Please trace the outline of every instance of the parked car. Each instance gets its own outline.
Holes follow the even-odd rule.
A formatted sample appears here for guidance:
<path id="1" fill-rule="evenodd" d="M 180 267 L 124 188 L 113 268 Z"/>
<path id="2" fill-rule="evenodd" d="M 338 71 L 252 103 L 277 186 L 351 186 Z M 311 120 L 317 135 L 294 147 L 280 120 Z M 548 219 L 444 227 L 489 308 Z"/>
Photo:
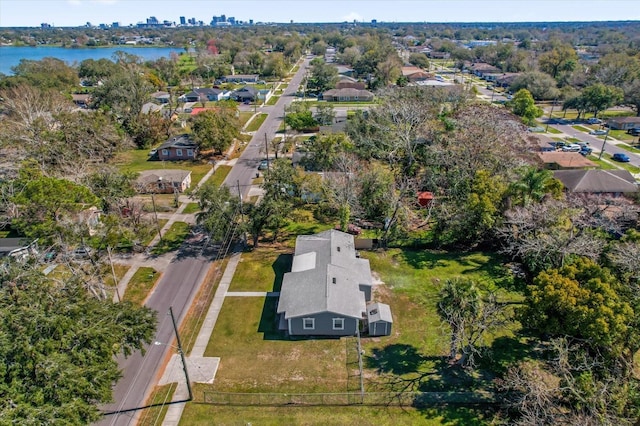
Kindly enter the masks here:
<path id="1" fill-rule="evenodd" d="M 591 135 L 606 135 L 608 133 L 607 130 L 601 129 L 597 129 L 599 130 L 592 130 L 588 133 Z"/>
<path id="2" fill-rule="evenodd" d="M 632 135 L 633 136 L 639 136 L 640 134 L 640 127 L 636 127 L 638 128 L 632 128 L 627 130 L 627 133 Z"/>
<path id="3" fill-rule="evenodd" d="M 580 145 L 582 148 L 583 149 L 587 147 L 588 147 L 589 143 L 587 142 L 586 142 L 579 141 L 575 142 L 575 144 Z"/>
<path id="4" fill-rule="evenodd" d="M 599 124 L 603 121 L 597 118 L 589 118 L 588 120 L 587 118 L 587 123 L 590 124 Z"/>
<path id="5" fill-rule="evenodd" d="M 269 161 L 265 159 L 266 160 L 263 160 L 259 163 L 258 170 L 264 170 L 268 169 L 269 165 Z"/>
<path id="6" fill-rule="evenodd" d="M 613 160 L 620 162 L 629 162 L 630 160 L 630 159 L 626 154 L 622 153 L 614 153 L 612 157 Z"/>
<path id="7" fill-rule="evenodd" d="M 580 151 L 579 153 L 585 157 L 589 155 L 593 152 L 593 149 L 588 147 L 583 147 Z"/>
<path id="8" fill-rule="evenodd" d="M 577 152 L 581 151 L 582 147 L 579 145 L 575 143 L 571 143 L 573 144 L 566 145 L 562 147 L 562 151 L 567 152 Z"/>
<path id="9" fill-rule="evenodd" d="M 87 247 L 80 247 L 76 249 L 75 249 L 73 253 L 73 257 L 78 258 L 88 258 L 90 257 L 92 252 L 91 248 Z"/>

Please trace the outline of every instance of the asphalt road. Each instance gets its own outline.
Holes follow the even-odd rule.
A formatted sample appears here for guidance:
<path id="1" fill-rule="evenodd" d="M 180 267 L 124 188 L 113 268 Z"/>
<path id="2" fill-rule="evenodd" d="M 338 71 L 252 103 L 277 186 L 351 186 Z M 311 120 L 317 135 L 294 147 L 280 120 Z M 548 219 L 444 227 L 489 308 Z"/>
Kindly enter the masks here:
<path id="1" fill-rule="evenodd" d="M 241 195 L 246 199 L 252 181 L 256 176 L 257 170 L 260 160 L 266 158 L 265 137 L 268 145 L 275 136 L 284 118 L 285 107 L 292 103 L 295 98 L 295 94 L 302 81 L 311 58 L 307 57 L 301 65 L 289 84 L 274 106 L 267 106 L 260 108 L 260 112 L 269 114 L 259 129 L 258 129 L 230 172 L 224 182 L 228 186 L 233 190 L 237 190 L 239 184 Z M 273 159 L 273 153 L 270 152 L 269 157 Z M 271 146 L 267 149 L 271 150 Z"/>
<path id="2" fill-rule="evenodd" d="M 153 293 L 147 301 L 146 306 L 158 311 L 158 329 L 154 340 L 165 344 L 161 345 L 150 344 L 144 357 L 138 352 L 126 359 L 119 359 L 119 365 L 123 372 L 123 378 L 115 385 L 114 394 L 115 403 L 100 408 L 102 412 L 109 413 L 97 424 L 101 426 L 115 426 L 134 425 L 133 421 L 148 396 L 147 392 L 153 388 L 159 379 L 158 370 L 169 351 L 176 352 L 175 348 L 167 345 L 174 341 L 174 331 L 168 311 L 171 305 L 178 325 L 190 306 L 207 271 L 210 264 L 210 259 L 199 256 L 182 258 L 178 256 L 167 268 Z"/>
<path id="3" fill-rule="evenodd" d="M 568 135 L 581 141 L 589 143 L 589 145 L 594 151 L 594 153 L 599 153 L 604 148 L 604 152 L 612 155 L 616 153 L 622 153 L 627 155 L 630 159 L 629 164 L 640 167 L 640 156 L 617 146 L 608 140 L 605 144 L 604 137 L 600 138 L 594 135 L 590 135 L 587 133 L 579 131 L 573 128 L 571 124 L 551 124 L 550 126 Z"/>
<path id="4" fill-rule="evenodd" d="M 210 259 L 200 256 L 178 256 L 167 268 L 153 293 L 147 301 L 146 306 L 158 311 L 158 328 L 154 341 L 164 343 L 160 345 L 149 344 L 143 357 L 141 353 L 136 353 L 128 358 L 118 359 L 123 375 L 114 388 L 114 403 L 101 407 L 102 412 L 109 413 L 96 425 L 103 426 L 122 426 L 134 424 L 135 417 L 143 406 L 151 390 L 159 379 L 159 369 L 168 353 L 177 350 L 167 344 L 174 341 L 174 331 L 168 311 L 171 305 L 179 327 L 185 314 L 188 310 L 210 265 Z M 225 184 L 234 189 L 240 184 L 241 193 L 246 197 L 260 161 L 265 157 L 265 134 L 268 141 L 273 139 L 284 117 L 285 107 L 291 103 L 306 71 L 311 58 L 306 58 L 278 101 L 274 106 L 265 106 L 259 110 L 269 114 L 225 180 Z"/>

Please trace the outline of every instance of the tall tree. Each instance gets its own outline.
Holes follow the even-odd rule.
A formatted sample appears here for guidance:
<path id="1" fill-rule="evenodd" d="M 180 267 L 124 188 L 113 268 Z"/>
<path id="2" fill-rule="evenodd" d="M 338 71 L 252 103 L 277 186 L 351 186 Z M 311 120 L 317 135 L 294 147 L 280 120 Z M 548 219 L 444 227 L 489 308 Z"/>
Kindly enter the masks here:
<path id="1" fill-rule="evenodd" d="M 448 279 L 438 294 L 437 312 L 441 319 L 451 329 L 449 361 L 464 367 L 474 367 L 476 357 L 480 356 L 488 333 L 492 332 L 508 323 L 509 319 L 503 306 L 498 303 L 494 294 L 483 295 L 475 281 L 461 278 Z"/>
<path id="2" fill-rule="evenodd" d="M 10 263 L 4 270 L 0 294 L 0 355 L 4 361 L 0 374 L 1 391 L 0 417 L 9 424 L 49 424 L 59 422 L 67 424 L 91 424 L 103 416 L 96 405 L 112 401 L 112 386 L 121 376 L 115 357 L 122 354 L 128 355 L 150 343 L 153 336 L 156 323 L 155 311 L 126 302 L 116 304 L 91 297 L 79 277 L 61 278 L 54 281 L 47 279 L 37 268 Z"/>
<path id="3" fill-rule="evenodd" d="M 543 110 L 535 105 L 535 102 L 530 92 L 526 89 L 521 89 L 513 95 L 513 99 L 508 103 L 514 113 L 515 114 L 523 118 L 524 122 L 530 125 L 535 123 L 535 118 L 542 116 Z"/>
<path id="4" fill-rule="evenodd" d="M 538 59 L 540 69 L 550 75 L 555 79 L 559 77 L 561 73 L 573 71 L 576 67 L 578 63 L 578 57 L 576 51 L 570 44 L 564 43 L 560 43 L 553 47 L 552 49 L 541 54 Z"/>
<path id="5" fill-rule="evenodd" d="M 311 76 L 308 81 L 307 86 L 307 90 L 320 93 L 332 88 L 334 88 L 338 80 L 338 70 L 334 65 L 325 63 L 322 59 L 313 59 L 311 66 Z"/>
<path id="6" fill-rule="evenodd" d="M 596 118 L 599 112 L 616 105 L 620 104 L 623 100 L 624 95 L 622 89 L 611 86 L 606 86 L 600 83 L 596 83 L 584 89 L 581 95 L 589 109 L 593 112 Z"/>
<path id="7" fill-rule="evenodd" d="M 634 317 L 634 312 L 630 305 L 620 294 L 620 284 L 609 270 L 588 259 L 580 258 L 573 263 L 558 269 L 552 269 L 539 273 L 526 291 L 527 302 L 522 312 L 523 324 L 539 333 L 554 336 L 568 336 L 586 341 L 589 346 L 596 350 L 614 357 L 620 356 L 631 349 L 626 346 L 630 339 L 630 333 L 635 332 L 629 325 Z"/>
<path id="8" fill-rule="evenodd" d="M 210 110 L 204 111 L 196 115 L 191 118 L 191 123 L 194 139 L 199 146 L 201 150 L 209 149 L 213 148 L 215 151 L 222 152 L 229 148 L 233 142 L 240 134 L 238 118 L 234 109 L 226 107 L 221 107 L 214 110 Z"/>

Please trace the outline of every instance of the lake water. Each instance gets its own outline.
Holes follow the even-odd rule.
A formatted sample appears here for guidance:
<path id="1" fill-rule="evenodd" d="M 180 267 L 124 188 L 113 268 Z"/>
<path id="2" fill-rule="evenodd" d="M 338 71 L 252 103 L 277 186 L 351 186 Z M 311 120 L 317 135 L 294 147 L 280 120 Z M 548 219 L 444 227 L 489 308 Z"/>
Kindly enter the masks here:
<path id="1" fill-rule="evenodd" d="M 0 46 L 0 73 L 8 75 L 12 75 L 11 67 L 18 65 L 21 59 L 40 60 L 46 57 L 53 57 L 61 60 L 70 65 L 78 64 L 84 60 L 89 59 L 95 60 L 105 58 L 111 60 L 115 51 L 121 51 L 138 56 L 146 60 L 155 60 L 161 57 L 169 57 L 171 52 L 182 53 L 184 49 L 165 47 L 124 47 L 76 48 L 52 47 L 22 47 Z"/>

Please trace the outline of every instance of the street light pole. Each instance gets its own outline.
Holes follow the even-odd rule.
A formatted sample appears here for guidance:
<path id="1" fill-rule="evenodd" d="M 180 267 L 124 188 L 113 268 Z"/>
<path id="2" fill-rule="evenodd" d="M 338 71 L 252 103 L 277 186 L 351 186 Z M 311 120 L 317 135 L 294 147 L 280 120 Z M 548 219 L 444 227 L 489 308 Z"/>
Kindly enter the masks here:
<path id="1" fill-rule="evenodd" d="M 177 348 L 182 360 L 183 368 L 185 375 L 186 383 L 189 397 L 189 401 L 193 400 L 193 395 L 188 373 L 186 361 L 179 334 L 172 308 L 170 305 L 169 309 L 169 313 L 171 317 L 172 323 L 176 337 L 178 348 Z"/>

